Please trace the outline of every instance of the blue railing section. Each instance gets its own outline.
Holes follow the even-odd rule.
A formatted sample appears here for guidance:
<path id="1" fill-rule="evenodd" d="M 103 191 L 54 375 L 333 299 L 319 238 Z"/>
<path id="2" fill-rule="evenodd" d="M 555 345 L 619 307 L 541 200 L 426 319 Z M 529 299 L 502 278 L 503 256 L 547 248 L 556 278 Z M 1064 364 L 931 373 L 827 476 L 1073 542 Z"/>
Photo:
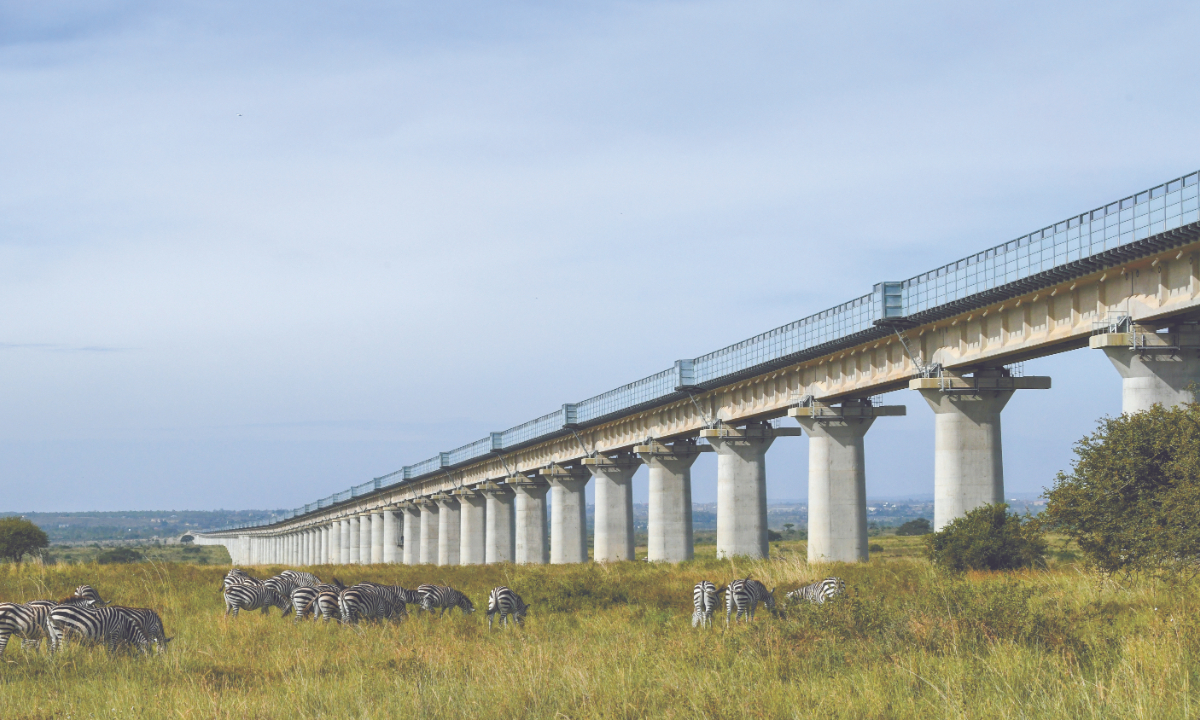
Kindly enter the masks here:
<path id="1" fill-rule="evenodd" d="M 952 314 L 971 302 L 982 302 L 1007 289 L 1022 292 L 1029 283 L 1050 282 L 1092 271 L 1087 261 L 1098 261 L 1110 253 L 1200 221 L 1200 172 L 1187 175 L 903 281 L 877 283 L 871 293 L 700 357 L 677 361 L 673 367 L 558 410 L 394 472 L 315 503 L 320 509 L 384 487 L 409 481 L 565 433 L 577 425 L 595 423 L 632 410 L 677 398 L 692 390 L 713 387 L 736 377 L 753 375 L 841 345 L 851 345 L 892 331 L 880 325 L 889 321 L 921 321 L 939 313 Z M 310 505 L 288 516 L 314 511 Z"/>

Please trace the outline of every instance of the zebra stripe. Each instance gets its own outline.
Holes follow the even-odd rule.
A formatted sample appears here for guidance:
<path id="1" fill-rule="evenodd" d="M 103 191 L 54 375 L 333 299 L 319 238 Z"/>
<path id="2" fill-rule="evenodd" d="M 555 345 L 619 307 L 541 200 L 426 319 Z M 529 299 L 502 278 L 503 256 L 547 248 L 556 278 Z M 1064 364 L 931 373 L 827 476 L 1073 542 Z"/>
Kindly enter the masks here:
<path id="1" fill-rule="evenodd" d="M 787 593 L 786 597 L 790 600 L 796 602 L 803 600 L 810 603 L 821 604 L 834 597 L 845 592 L 845 582 L 839 577 L 830 577 Z"/>
<path id="2" fill-rule="evenodd" d="M 763 602 L 770 611 L 775 611 L 775 601 L 773 595 L 774 589 L 768 591 L 762 583 L 748 578 L 733 581 L 729 584 L 726 596 L 726 607 L 727 611 L 726 620 L 728 626 L 731 615 L 736 608 L 736 619 L 740 620 L 745 616 L 748 621 L 752 622 L 758 602 Z"/>
<path id="3" fill-rule="evenodd" d="M 236 617 L 239 611 L 243 609 L 249 611 L 262 609 L 263 614 L 268 614 L 270 607 L 280 607 L 286 615 L 289 602 L 265 583 L 261 585 L 251 585 L 247 584 L 233 585 L 225 589 L 224 596 L 227 609 L 225 615 Z"/>
<path id="4" fill-rule="evenodd" d="M 499 612 L 501 627 L 507 626 L 507 617 L 511 614 L 517 625 L 522 626 L 529 606 L 512 590 L 505 585 L 493 588 L 489 594 L 487 615 L 489 631 L 492 629 L 493 616 Z"/>
<path id="5" fill-rule="evenodd" d="M 434 608 L 441 608 L 440 618 L 448 610 L 458 607 L 465 614 L 474 612 L 474 605 L 463 593 L 446 586 L 423 584 L 416 589 L 421 595 L 421 606 L 423 610 L 430 611 Z"/>
<path id="6" fill-rule="evenodd" d="M 711 581 L 703 580 L 695 586 L 693 591 L 694 611 L 692 622 L 692 626 L 711 627 L 712 618 L 718 606 L 718 595 L 728 588 L 724 587 L 718 589 Z"/>
<path id="7" fill-rule="evenodd" d="M 156 652 L 165 652 L 167 645 L 173 638 L 167 638 L 162 621 L 156 611 L 148 608 L 131 608 L 119 606 L 112 606 L 112 608 L 126 615 L 140 625 L 148 641 L 154 644 Z"/>
<path id="8" fill-rule="evenodd" d="M 14 635 L 22 639 L 21 648 L 39 647 L 42 637 L 46 636 L 45 622 L 54 603 L 47 601 L 36 601 L 32 603 L 23 604 L 15 603 L 0 603 L 0 657 L 4 653 L 10 636 Z"/>
<path id="9" fill-rule="evenodd" d="M 221 592 L 233 585 L 246 584 L 257 585 L 261 585 L 263 581 L 250 575 L 245 571 L 239 568 L 233 568 L 224 576 Z"/>
<path id="10" fill-rule="evenodd" d="M 407 615 L 406 608 L 398 587 L 363 583 L 344 590 L 340 594 L 338 603 L 343 623 L 353 625 L 362 620 L 402 618 Z"/>
<path id="11" fill-rule="evenodd" d="M 88 601 L 91 606 L 102 607 L 109 604 L 102 600 L 100 595 L 94 587 L 85 584 L 77 587 L 74 592 L 73 597 L 82 599 Z"/>
<path id="12" fill-rule="evenodd" d="M 291 605 L 296 610 L 295 621 L 299 622 L 311 611 L 315 621 L 318 617 L 318 607 L 314 602 L 322 592 L 328 591 L 339 593 L 346 588 L 336 577 L 334 582 L 330 584 L 321 584 L 314 587 L 304 586 L 293 589 L 290 597 Z"/>
<path id="13" fill-rule="evenodd" d="M 123 645 L 135 646 L 144 653 L 149 641 L 139 621 L 121 609 L 113 607 L 94 608 L 81 605 L 61 604 L 50 610 L 46 625 L 52 651 L 60 650 L 66 638 L 75 636 L 90 644 L 105 643 L 111 652 Z"/>

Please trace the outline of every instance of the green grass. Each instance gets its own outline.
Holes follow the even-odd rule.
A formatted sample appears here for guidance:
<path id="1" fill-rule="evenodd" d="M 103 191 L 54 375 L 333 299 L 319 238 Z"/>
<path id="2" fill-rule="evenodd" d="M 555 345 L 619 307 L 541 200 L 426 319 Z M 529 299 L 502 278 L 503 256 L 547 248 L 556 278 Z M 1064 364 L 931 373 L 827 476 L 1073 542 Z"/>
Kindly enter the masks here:
<path id="1" fill-rule="evenodd" d="M 314 567 L 319 576 L 403 584 L 448 583 L 470 594 L 480 612 L 437 619 L 415 613 L 403 623 L 349 628 L 251 613 L 226 621 L 218 588 L 224 568 L 191 564 L 0 566 L 0 600 L 61 596 L 86 581 L 120 604 L 157 607 L 175 641 L 166 657 L 110 656 L 102 649 L 71 647 L 53 659 L 11 645 L 0 668 L 0 718 L 52 718 L 498 717 L 503 718 L 657 717 L 704 718 L 763 717 L 927 718 L 954 717 L 1193 718 L 1200 626 L 1197 587 L 1146 583 L 1123 588 L 1057 559 L 1045 571 L 943 575 L 918 557 L 922 538 L 872 537 L 886 549 L 864 565 L 807 566 L 802 543 L 781 543 L 774 561 L 717 561 L 708 550 L 695 562 L 666 566 L 637 563 L 565 566 L 412 567 Z M 703 577 L 722 583 L 748 573 L 783 591 L 833 573 L 847 580 L 848 596 L 824 607 L 796 606 L 774 616 L 761 609 L 755 624 L 701 631 L 690 628 L 690 586 Z M 526 629 L 488 632 L 484 615 L 487 591 L 498 583 L 513 586 L 532 606 Z M 259 568 L 261 576 L 283 568 Z"/>

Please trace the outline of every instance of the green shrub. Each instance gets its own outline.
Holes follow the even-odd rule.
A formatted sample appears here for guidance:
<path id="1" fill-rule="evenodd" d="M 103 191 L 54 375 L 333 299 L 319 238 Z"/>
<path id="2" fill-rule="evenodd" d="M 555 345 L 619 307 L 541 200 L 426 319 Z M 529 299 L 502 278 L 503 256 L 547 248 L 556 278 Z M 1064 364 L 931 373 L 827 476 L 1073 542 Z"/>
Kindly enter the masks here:
<path id="1" fill-rule="evenodd" d="M 141 553 L 131 548 L 119 547 L 101 552 L 97 557 L 98 564 L 116 564 L 141 562 L 144 558 Z"/>
<path id="2" fill-rule="evenodd" d="M 926 539 L 926 556 L 934 563 L 942 567 L 957 571 L 972 569 L 1003 570 L 1045 565 L 1046 543 L 1034 522 L 1023 522 L 1016 514 L 1008 512 L 1008 505 L 1002 504 L 985 505 L 968 512 L 965 517 L 959 518 Z"/>
<path id="3" fill-rule="evenodd" d="M 883 545 L 877 543 L 873 543 L 868 545 L 868 552 L 873 553 L 883 552 L 885 548 Z"/>
<path id="4" fill-rule="evenodd" d="M 896 535 L 901 536 L 918 536 L 928 534 L 932 532 L 932 527 L 930 521 L 925 518 L 918 518 L 904 523 L 896 530 Z"/>

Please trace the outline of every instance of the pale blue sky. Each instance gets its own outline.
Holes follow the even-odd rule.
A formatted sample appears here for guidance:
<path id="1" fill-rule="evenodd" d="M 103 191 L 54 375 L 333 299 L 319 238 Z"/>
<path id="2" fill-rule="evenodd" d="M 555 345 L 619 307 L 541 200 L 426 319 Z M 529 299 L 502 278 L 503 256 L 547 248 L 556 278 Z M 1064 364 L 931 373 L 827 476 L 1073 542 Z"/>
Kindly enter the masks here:
<path id="1" fill-rule="evenodd" d="M 0 511 L 294 507 L 525 420 L 862 294 L 880 279 L 901 279 L 1197 168 L 1196 3 L 810 3 L 806 2 L 356 3 L 348 10 L 321 3 L 0 2 L 0 422 Z M 1071 444 L 1119 406 L 1119 378 L 1098 353 L 1078 351 L 1028 364 L 1027 372 L 1053 375 L 1055 390 L 1018 395 L 1004 412 L 1007 485 L 1014 492 L 1035 492 L 1069 461 Z M 909 417 L 879 421 L 868 436 L 868 490 L 873 496 L 932 492 L 932 412 L 905 391 L 886 398 L 909 405 Z M 768 459 L 771 498 L 805 496 L 806 440 L 777 441 Z M 715 498 L 714 462 L 696 467 L 696 500 Z"/>

